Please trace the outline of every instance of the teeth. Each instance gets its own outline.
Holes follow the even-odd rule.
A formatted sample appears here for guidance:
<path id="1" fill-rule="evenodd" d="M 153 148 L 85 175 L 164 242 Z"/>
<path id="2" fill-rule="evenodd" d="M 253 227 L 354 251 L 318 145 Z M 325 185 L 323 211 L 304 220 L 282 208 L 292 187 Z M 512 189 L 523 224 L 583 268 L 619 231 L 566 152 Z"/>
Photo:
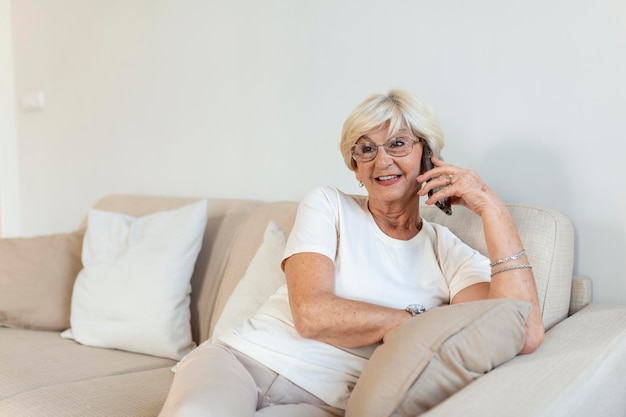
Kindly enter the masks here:
<path id="1" fill-rule="evenodd" d="M 391 175 L 387 176 L 382 176 L 377 179 L 380 181 L 384 181 L 393 179 L 397 177 L 396 175 Z"/>

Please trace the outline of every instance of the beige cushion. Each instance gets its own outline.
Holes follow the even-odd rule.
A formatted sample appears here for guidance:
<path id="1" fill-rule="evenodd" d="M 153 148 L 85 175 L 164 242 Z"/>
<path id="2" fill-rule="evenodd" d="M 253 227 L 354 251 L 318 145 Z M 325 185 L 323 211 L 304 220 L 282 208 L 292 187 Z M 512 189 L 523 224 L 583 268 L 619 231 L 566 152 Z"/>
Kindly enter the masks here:
<path id="1" fill-rule="evenodd" d="M 216 324 L 227 302 L 240 280 L 245 274 L 248 266 L 263 240 L 264 233 L 269 222 L 273 221 L 288 235 L 293 225 L 298 205 L 298 202 L 277 202 L 262 205 L 255 209 L 240 226 L 233 241 L 230 256 L 224 270 L 220 287 L 216 297 L 210 328 L 212 334 Z"/>
<path id="2" fill-rule="evenodd" d="M 514 357 L 521 350 L 524 340 L 524 325 L 531 308 L 530 304 L 519 300 L 496 299 L 438 307 L 406 321 L 400 326 L 387 334 L 382 345 L 377 348 L 357 383 L 348 403 L 346 417 L 362 417 L 415 416 L 435 406 L 480 376 Z"/>
<path id="3" fill-rule="evenodd" d="M 17 395 L 22 392 L 34 392 L 43 387 L 60 385 L 69 382 L 79 382 L 127 373 L 158 368 L 169 368 L 176 362 L 169 359 L 111 349 L 92 348 L 61 338 L 57 332 L 7 328 L 0 328 L 0 400 Z M 0 411 L 0 416 L 24 415 L 22 414 L 4 414 Z"/>
<path id="4" fill-rule="evenodd" d="M 69 326 L 70 303 L 73 285 L 76 277 L 82 266 L 81 259 L 81 251 L 83 230 L 72 233 L 26 238 L 0 239 L 0 325 L 45 330 L 63 330 Z"/>
<path id="5" fill-rule="evenodd" d="M 228 300 L 220 317 L 215 327 L 213 338 L 218 337 L 229 329 L 242 325 L 245 319 L 253 315 L 279 287 L 285 284 L 285 276 L 280 266 L 286 243 L 286 235 L 275 222 L 270 221 L 265 231 L 263 242 L 256 252 L 246 271 L 245 275 L 239 282 Z"/>
<path id="6" fill-rule="evenodd" d="M 594 303 L 558 324 L 547 333 L 541 346 L 532 354 L 519 356 L 478 379 L 446 401 L 424 414 L 429 417 L 448 417 L 452 416 L 473 417 L 622 417 L 626 416 L 626 305 L 603 305 Z"/>
<path id="7" fill-rule="evenodd" d="M 45 417 L 156 417 L 159 413 L 167 395 L 173 375 L 167 368 L 138 371 L 117 375 L 113 374 L 107 376 L 46 386 L 35 390 L 25 391 L 0 401 L 0 416 Z"/>
<path id="8" fill-rule="evenodd" d="M 506 205 L 519 231 L 520 237 L 525 248 L 530 262 L 532 264 L 538 292 L 538 297 L 545 328 L 550 328 L 568 316 L 572 283 L 574 247 L 574 230 L 570 220 L 556 211 L 544 208 L 524 205 Z M 486 255 L 487 251 L 481 218 L 462 206 L 454 206 L 453 216 L 447 216 L 434 206 L 420 207 L 423 217 L 447 227 L 465 243 Z"/>

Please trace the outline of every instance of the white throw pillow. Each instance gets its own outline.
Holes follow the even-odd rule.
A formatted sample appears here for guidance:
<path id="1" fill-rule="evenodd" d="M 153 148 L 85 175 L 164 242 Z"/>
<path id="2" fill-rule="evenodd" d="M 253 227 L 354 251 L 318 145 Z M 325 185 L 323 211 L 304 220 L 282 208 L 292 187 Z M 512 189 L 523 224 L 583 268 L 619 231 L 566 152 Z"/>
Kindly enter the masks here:
<path id="1" fill-rule="evenodd" d="M 138 217 L 93 209 L 89 211 L 87 228 L 83 243 L 82 256 L 83 268 L 78 275 L 73 289 L 70 319 L 71 327 L 61 335 L 86 345 L 124 350 L 179 360 L 195 346 L 192 340 L 190 324 L 190 280 L 202 242 L 207 220 L 207 200 L 198 202 L 178 209 L 160 212 Z"/>
<path id="2" fill-rule="evenodd" d="M 257 250 L 248 267 L 244 276 L 240 281 L 227 301 L 213 332 L 213 340 L 231 328 L 241 326 L 245 319 L 253 315 L 279 287 L 285 284 L 285 276 L 281 268 L 281 263 L 286 243 L 286 235 L 275 222 L 270 221 L 265 229 L 263 241 Z"/>

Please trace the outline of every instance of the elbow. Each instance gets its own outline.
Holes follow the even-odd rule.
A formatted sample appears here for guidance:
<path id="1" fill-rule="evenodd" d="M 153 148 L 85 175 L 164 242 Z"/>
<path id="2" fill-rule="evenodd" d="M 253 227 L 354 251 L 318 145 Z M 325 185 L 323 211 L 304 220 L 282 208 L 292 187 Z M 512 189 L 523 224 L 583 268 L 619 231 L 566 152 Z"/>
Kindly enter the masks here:
<path id="1" fill-rule="evenodd" d="M 297 332 L 301 337 L 309 339 L 316 339 L 319 333 L 314 325 L 308 320 L 302 318 L 296 319 L 294 317 L 294 326 Z"/>
<path id="2" fill-rule="evenodd" d="M 292 313 L 294 326 L 297 332 L 301 337 L 311 339 L 315 339 L 319 334 L 319 320 L 314 320 L 312 316 L 304 311 L 295 311 L 294 312 L 292 308 Z"/>
<path id="3" fill-rule="evenodd" d="M 307 325 L 301 321 L 296 321 L 298 322 L 294 322 L 295 326 L 295 328 L 299 336 L 310 339 L 314 338 L 315 333 L 312 328 L 312 327 Z"/>
<path id="4" fill-rule="evenodd" d="M 533 329 L 526 329 L 526 333 L 524 343 L 522 348 L 519 354 L 528 354 L 532 353 L 537 350 L 542 343 L 544 339 L 545 334 L 543 326 L 536 327 Z"/>

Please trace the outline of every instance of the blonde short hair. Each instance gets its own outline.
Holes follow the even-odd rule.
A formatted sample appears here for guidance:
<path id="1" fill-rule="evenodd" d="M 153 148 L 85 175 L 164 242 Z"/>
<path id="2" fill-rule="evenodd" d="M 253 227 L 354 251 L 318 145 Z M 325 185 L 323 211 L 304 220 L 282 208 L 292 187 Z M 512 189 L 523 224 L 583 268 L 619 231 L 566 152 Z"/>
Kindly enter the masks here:
<path id="1" fill-rule="evenodd" d="M 350 170 L 356 170 L 356 162 L 352 157 L 352 146 L 363 136 L 375 132 L 388 125 L 390 136 L 402 128 L 407 128 L 419 139 L 427 143 L 432 150 L 434 155 L 438 156 L 444 145 L 443 134 L 438 120 L 432 109 L 419 101 L 406 91 L 392 88 L 387 95 L 381 94 L 371 95 L 355 108 L 345 121 L 343 126 L 340 144 L 340 149 L 346 164 Z"/>

